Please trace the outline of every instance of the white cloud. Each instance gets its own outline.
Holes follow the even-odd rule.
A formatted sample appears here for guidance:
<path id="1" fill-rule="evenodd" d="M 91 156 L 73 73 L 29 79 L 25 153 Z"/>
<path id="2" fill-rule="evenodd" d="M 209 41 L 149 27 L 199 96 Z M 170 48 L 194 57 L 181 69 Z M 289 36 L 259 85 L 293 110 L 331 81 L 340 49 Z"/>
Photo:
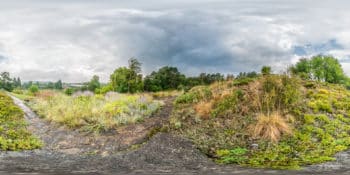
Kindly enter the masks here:
<path id="1" fill-rule="evenodd" d="M 0 71 L 7 70 L 25 80 L 53 80 L 62 79 L 69 82 L 86 81 L 94 74 L 100 75 L 103 81 L 107 81 L 109 75 L 116 67 L 126 65 L 128 57 L 138 57 L 144 63 L 144 74 L 165 65 L 178 66 L 180 70 L 190 75 L 197 74 L 203 71 L 225 73 L 257 70 L 263 65 L 272 65 L 277 72 L 289 65 L 298 59 L 294 50 L 296 46 L 303 48 L 310 47 L 308 55 L 317 54 L 318 51 L 335 55 L 340 58 L 346 72 L 350 74 L 350 68 L 347 64 L 349 56 L 350 41 L 349 24 L 350 14 L 347 8 L 350 4 L 346 1 L 300 1 L 257 0 L 219 1 L 210 0 L 180 1 L 146 1 L 136 0 L 128 2 L 119 2 L 107 0 L 97 1 L 69 1 L 65 0 L 45 2 L 35 0 L 0 3 L 0 56 L 8 58 L 0 60 Z M 341 48 L 328 45 L 326 49 L 320 47 L 332 40 L 343 47 Z"/>

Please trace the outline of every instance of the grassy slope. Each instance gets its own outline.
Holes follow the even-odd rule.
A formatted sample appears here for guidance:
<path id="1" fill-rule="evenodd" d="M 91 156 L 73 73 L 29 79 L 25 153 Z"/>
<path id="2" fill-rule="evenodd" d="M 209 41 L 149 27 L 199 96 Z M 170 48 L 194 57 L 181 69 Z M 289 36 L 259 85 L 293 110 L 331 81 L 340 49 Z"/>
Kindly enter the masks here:
<path id="1" fill-rule="evenodd" d="M 170 122 L 170 127 L 175 132 L 191 139 L 205 153 L 220 163 L 233 163 L 256 167 L 266 167 L 282 169 L 294 169 L 304 165 L 318 163 L 335 159 L 331 157 L 337 152 L 348 149 L 350 145 L 350 92 L 340 85 L 336 85 L 305 81 L 285 76 L 272 75 L 253 79 L 244 79 L 219 83 L 206 87 L 196 87 L 178 98 L 175 102 L 176 106 Z"/>
<path id="2" fill-rule="evenodd" d="M 0 150 L 9 150 L 13 151 L 18 150 L 27 150 L 39 148 L 42 146 L 42 143 L 36 138 L 31 135 L 31 133 L 26 130 L 26 124 L 24 120 L 24 115 L 22 111 L 14 104 L 11 98 L 4 93 L 0 91 Z"/>

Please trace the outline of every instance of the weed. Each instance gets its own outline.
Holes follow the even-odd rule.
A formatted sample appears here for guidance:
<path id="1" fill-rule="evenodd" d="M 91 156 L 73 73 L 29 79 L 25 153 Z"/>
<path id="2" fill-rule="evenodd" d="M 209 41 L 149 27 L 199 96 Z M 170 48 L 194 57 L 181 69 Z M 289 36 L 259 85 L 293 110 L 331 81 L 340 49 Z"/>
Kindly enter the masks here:
<path id="1" fill-rule="evenodd" d="M 0 91 L 0 150 L 8 150 L 12 151 L 23 150 L 28 150 L 40 148 L 42 146 L 42 142 L 35 137 L 31 135 L 31 133 L 26 130 L 26 124 L 24 120 L 24 114 L 17 105 L 16 107 L 11 98 L 4 93 Z"/>

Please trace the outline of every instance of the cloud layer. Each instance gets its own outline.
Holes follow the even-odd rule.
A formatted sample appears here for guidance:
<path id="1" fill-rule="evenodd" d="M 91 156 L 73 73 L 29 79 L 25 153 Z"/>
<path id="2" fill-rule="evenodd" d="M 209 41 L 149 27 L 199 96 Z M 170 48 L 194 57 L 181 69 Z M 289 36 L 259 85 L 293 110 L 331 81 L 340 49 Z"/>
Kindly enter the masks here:
<path id="1" fill-rule="evenodd" d="M 349 50 L 350 46 L 350 13 L 347 9 L 350 3 L 346 1 L 321 1 L 316 3 L 310 0 L 285 1 L 277 0 L 243 0 L 231 1 L 219 0 L 167 1 L 154 0 L 146 1 L 137 0 L 122 3 L 110 0 L 94 1 L 77 0 L 71 1 L 65 0 L 44 2 L 35 0 L 12 2 L 0 2 L 0 60 L 0 71 L 9 71 L 25 80 L 53 80 L 62 79 L 68 82 L 88 81 L 94 73 L 101 76 L 102 80 L 107 81 L 110 73 L 116 68 L 127 64 L 127 58 L 136 57 L 143 63 L 143 68 L 144 75 L 164 65 L 177 66 L 183 72 L 189 75 L 195 75 L 201 72 L 211 72 L 234 73 L 245 71 L 259 70 L 262 65 L 272 65 L 275 71 L 281 71 L 301 57 L 317 54 L 332 54 L 338 57 L 347 73 L 350 74 Z"/>

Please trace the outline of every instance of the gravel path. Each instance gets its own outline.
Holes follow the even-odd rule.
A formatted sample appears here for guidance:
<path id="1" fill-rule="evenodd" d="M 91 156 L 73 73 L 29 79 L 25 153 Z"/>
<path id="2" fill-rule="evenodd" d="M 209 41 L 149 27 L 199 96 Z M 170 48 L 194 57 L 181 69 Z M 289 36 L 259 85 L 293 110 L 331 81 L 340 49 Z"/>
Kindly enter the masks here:
<path id="1" fill-rule="evenodd" d="M 100 153 L 89 154 L 85 151 L 93 151 L 99 147 L 91 144 L 100 139 L 98 137 L 86 135 L 75 131 L 70 131 L 64 128 L 59 128 L 38 118 L 23 102 L 15 98 L 15 103 L 23 109 L 29 124 L 29 129 L 46 143 L 43 149 L 31 151 L 17 152 L 0 152 L 0 175 L 5 174 L 24 174 L 37 175 L 50 174 L 54 175 L 59 174 L 126 174 L 228 174 L 245 174 L 249 175 L 264 174 L 282 174 L 286 175 L 309 174 L 329 174 L 350 175 L 350 151 L 337 154 L 337 161 L 306 167 L 302 170 L 297 171 L 256 169 L 246 168 L 235 166 L 219 166 L 214 163 L 204 155 L 200 153 L 190 141 L 179 137 L 169 133 L 158 133 L 138 149 L 120 151 L 119 147 L 112 147 L 116 150 L 103 154 L 111 146 L 102 146 L 98 143 L 102 150 Z M 77 144 L 78 142 L 74 142 L 73 146 L 69 144 L 74 140 L 85 139 L 91 137 L 96 138 L 87 144 Z M 67 148 L 62 144 L 58 146 L 56 144 L 64 141 L 68 143 Z M 171 106 L 166 106 L 167 110 L 171 110 Z M 116 138 L 113 145 L 118 145 Z M 100 136 L 103 137 L 118 137 L 116 136 Z M 162 116 L 166 112 L 160 112 Z M 127 129 L 136 129 L 131 127 Z"/>

